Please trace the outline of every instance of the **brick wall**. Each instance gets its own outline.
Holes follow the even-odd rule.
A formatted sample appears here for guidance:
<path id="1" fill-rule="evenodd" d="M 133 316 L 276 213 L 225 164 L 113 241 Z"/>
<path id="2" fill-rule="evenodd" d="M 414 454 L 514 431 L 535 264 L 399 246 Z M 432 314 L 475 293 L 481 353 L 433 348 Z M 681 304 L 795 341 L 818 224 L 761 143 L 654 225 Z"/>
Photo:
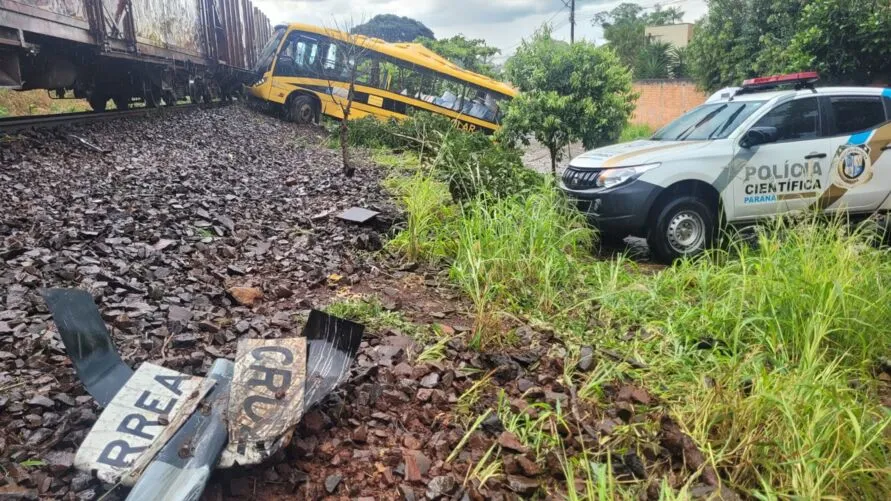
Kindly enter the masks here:
<path id="1" fill-rule="evenodd" d="M 703 103 L 709 96 L 697 89 L 692 81 L 682 80 L 640 80 L 633 83 L 634 91 L 640 95 L 637 103 L 637 107 L 631 119 L 631 123 L 648 125 L 655 130 L 669 123 L 691 109 Z"/>

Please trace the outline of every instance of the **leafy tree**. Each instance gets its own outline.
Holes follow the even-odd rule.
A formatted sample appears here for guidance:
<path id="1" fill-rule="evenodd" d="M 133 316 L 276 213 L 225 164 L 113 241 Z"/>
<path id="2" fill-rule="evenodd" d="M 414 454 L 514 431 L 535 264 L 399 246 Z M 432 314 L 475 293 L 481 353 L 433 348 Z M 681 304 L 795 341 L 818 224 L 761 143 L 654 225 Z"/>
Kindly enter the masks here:
<path id="1" fill-rule="evenodd" d="M 352 33 L 378 38 L 390 42 L 410 42 L 422 37 L 431 39 L 435 38 L 433 32 L 426 26 L 420 22 L 411 18 L 388 14 L 382 14 L 374 17 L 366 23 L 357 26 L 353 29 Z"/>
<path id="2" fill-rule="evenodd" d="M 891 77 L 891 4 L 886 0 L 812 0 L 802 9 L 800 18 L 797 24 L 798 30 L 790 42 L 787 70 L 794 71 L 816 69 L 830 80 L 860 83 L 871 83 Z"/>
<path id="3" fill-rule="evenodd" d="M 783 71 L 787 67 L 789 59 L 788 46 L 796 31 L 803 5 L 811 0 L 789 0 L 782 2 L 771 0 L 710 0 L 708 14 L 697 24 L 693 41 L 688 48 L 690 71 L 700 87 L 709 90 L 715 90 L 723 87 L 737 85 L 746 78 Z"/>
<path id="4" fill-rule="evenodd" d="M 681 48 L 672 46 L 669 51 L 669 55 L 671 62 L 671 76 L 674 78 L 686 78 L 690 76 L 689 67 L 688 48 Z"/>
<path id="5" fill-rule="evenodd" d="M 640 52 L 634 67 L 634 77 L 641 79 L 661 79 L 673 76 L 672 72 L 674 64 L 671 54 L 672 44 L 656 42 L 652 42 L 646 44 Z"/>
<path id="6" fill-rule="evenodd" d="M 434 40 L 430 38 L 418 38 L 417 42 L 458 65 L 468 70 L 491 77 L 496 77 L 497 73 L 491 62 L 492 57 L 500 53 L 499 49 L 487 45 L 484 39 L 468 39 L 459 34 L 448 39 Z"/>
<path id="7" fill-rule="evenodd" d="M 523 92 L 508 104 L 501 133 L 508 141 L 520 141 L 528 145 L 530 133 L 549 150 L 553 173 L 556 177 L 556 165 L 565 146 L 574 141 L 582 141 L 587 149 L 614 142 L 619 136 L 633 109 L 636 97 L 632 90 L 630 73 L 612 50 L 584 42 L 571 44 L 553 39 L 550 27 L 546 26 L 535 33 L 531 40 L 524 40 L 514 56 L 506 64 L 507 77 Z"/>
<path id="8" fill-rule="evenodd" d="M 601 12 L 595 15 L 593 22 L 594 26 L 602 26 L 604 31 L 604 37 L 617 53 L 623 63 L 630 67 L 635 67 L 640 60 L 642 50 L 647 44 L 645 33 L 645 27 L 678 23 L 682 21 L 684 13 L 679 9 L 674 7 L 662 10 L 658 5 L 652 13 L 645 13 L 642 6 L 632 3 L 622 3 L 609 12 Z"/>

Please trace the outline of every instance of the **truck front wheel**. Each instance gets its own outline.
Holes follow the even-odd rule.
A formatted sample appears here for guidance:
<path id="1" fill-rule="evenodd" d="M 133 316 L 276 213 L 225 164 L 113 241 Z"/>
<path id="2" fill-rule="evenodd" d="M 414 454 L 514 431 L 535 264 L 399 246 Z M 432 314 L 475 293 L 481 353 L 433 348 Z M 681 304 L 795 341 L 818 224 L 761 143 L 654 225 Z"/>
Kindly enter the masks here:
<path id="1" fill-rule="evenodd" d="M 712 246 L 716 240 L 717 230 L 717 222 L 714 210 L 701 198 L 690 196 L 682 196 L 668 202 L 658 211 L 649 231 L 647 241 L 651 251 L 659 261 L 669 264 L 680 258 L 696 256 Z"/>

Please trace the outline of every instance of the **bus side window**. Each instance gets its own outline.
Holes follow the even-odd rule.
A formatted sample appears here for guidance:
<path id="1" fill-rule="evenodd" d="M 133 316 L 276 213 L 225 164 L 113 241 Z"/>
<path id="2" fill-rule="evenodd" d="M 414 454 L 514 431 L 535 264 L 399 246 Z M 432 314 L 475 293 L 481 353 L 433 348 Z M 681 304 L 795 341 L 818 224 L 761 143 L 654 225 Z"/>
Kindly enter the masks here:
<path id="1" fill-rule="evenodd" d="M 313 75 L 318 72 L 313 66 L 317 64 L 319 52 L 319 41 L 295 31 L 289 34 L 285 44 L 279 54 L 275 72 L 275 76 L 302 76 Z"/>
<path id="2" fill-rule="evenodd" d="M 342 80 L 348 82 L 350 77 L 349 72 L 355 63 L 356 75 L 355 83 L 363 85 L 376 87 L 380 81 L 380 65 L 378 60 L 372 56 L 366 54 L 358 55 L 358 61 L 354 60 L 349 61 L 345 66 L 343 73 Z"/>

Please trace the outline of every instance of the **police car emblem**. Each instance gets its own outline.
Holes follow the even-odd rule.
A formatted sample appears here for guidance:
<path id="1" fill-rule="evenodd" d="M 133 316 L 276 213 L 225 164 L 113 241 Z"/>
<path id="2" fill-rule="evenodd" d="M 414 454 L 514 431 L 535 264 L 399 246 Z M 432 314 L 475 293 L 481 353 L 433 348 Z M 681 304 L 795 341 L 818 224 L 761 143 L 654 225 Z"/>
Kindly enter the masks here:
<path id="1" fill-rule="evenodd" d="M 872 176 L 871 168 L 872 164 L 870 154 L 870 147 L 863 145 L 858 146 L 846 145 L 841 147 L 836 155 L 833 167 L 833 172 L 837 185 L 852 187 L 857 186 L 869 181 Z"/>

